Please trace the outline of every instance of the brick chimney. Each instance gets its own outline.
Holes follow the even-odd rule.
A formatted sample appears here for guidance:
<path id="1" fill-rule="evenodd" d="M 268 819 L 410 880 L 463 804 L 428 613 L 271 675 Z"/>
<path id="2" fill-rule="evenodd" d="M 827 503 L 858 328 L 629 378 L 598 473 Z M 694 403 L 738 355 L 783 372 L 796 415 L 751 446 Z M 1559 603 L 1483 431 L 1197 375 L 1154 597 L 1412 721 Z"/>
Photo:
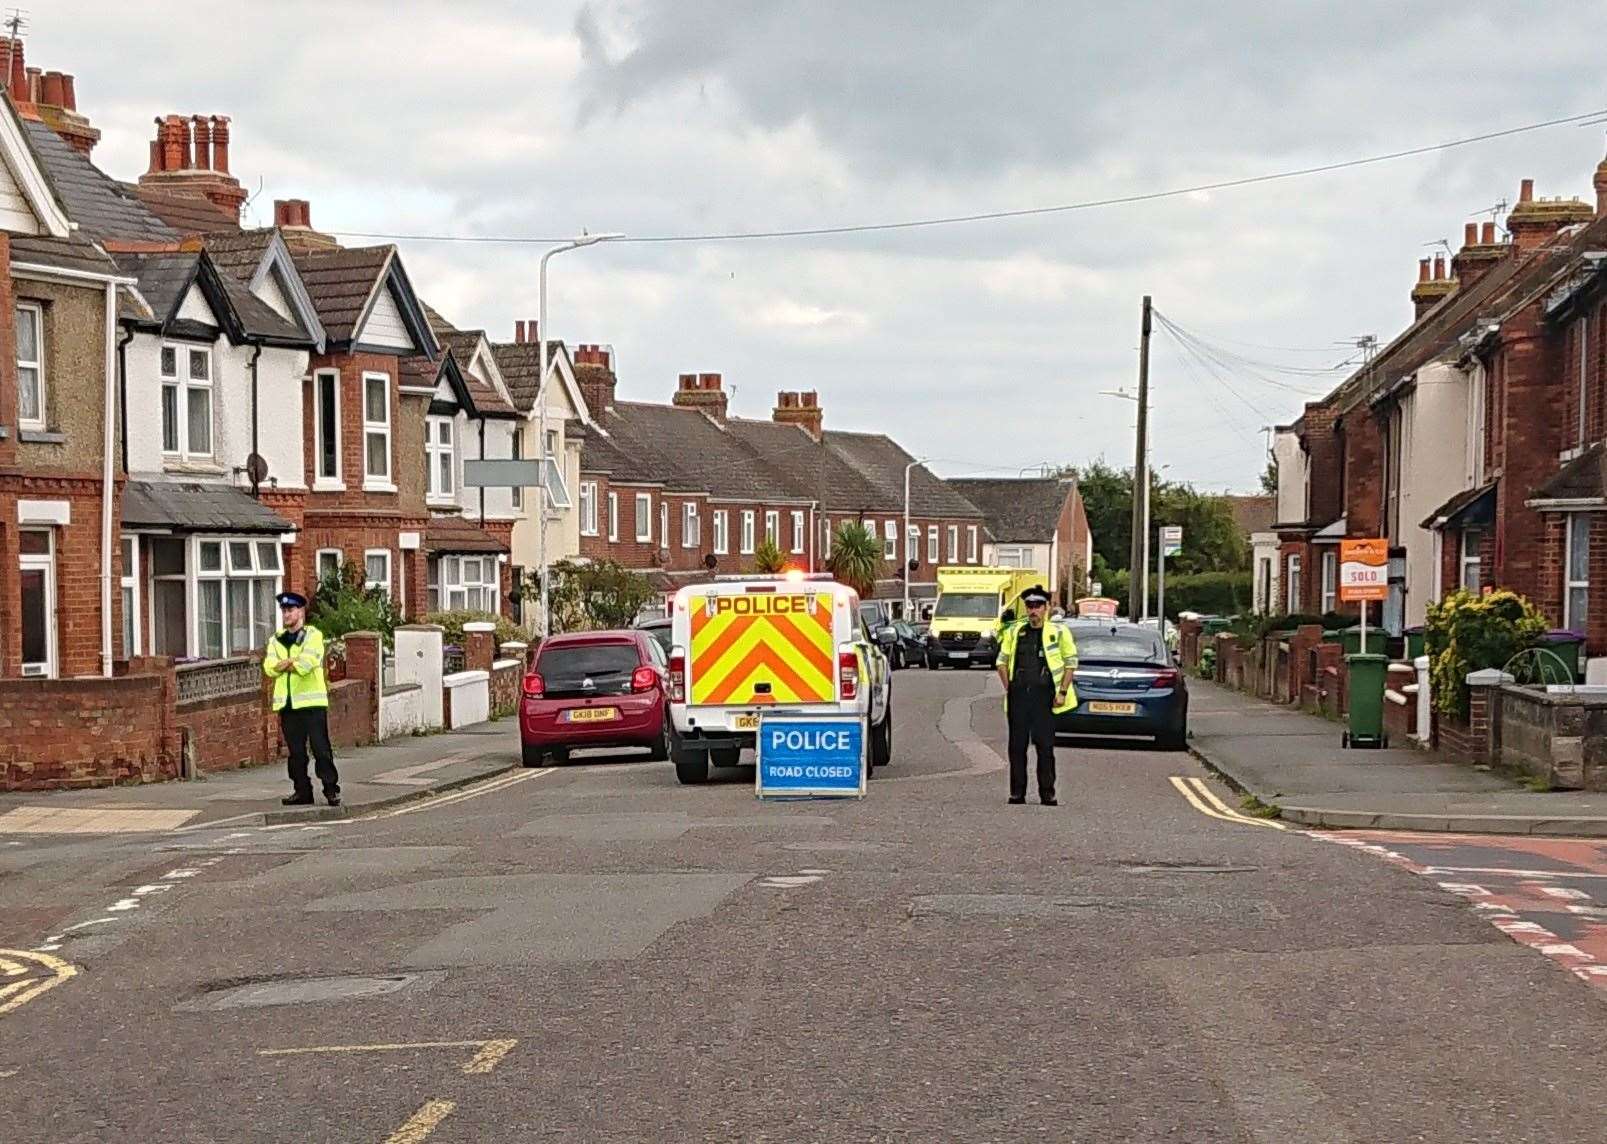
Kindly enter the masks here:
<path id="1" fill-rule="evenodd" d="M 820 440 L 823 434 L 823 411 L 819 405 L 817 391 L 796 392 L 783 391 L 778 394 L 777 404 L 772 413 L 773 421 L 782 424 L 800 425 L 816 440 Z"/>
<path id="2" fill-rule="evenodd" d="M 295 252 L 312 252 L 335 249 L 339 246 L 334 238 L 312 229 L 310 222 L 310 204 L 306 199 L 274 200 L 274 224 L 279 230 L 288 248 Z"/>
<path id="3" fill-rule="evenodd" d="M 1482 225 L 1472 222 L 1465 223 L 1463 246 L 1451 260 L 1451 273 L 1461 289 L 1467 289 L 1491 268 L 1512 252 L 1511 244 L 1497 241 L 1494 221 L 1486 221 Z"/>
<path id="4" fill-rule="evenodd" d="M 1518 203 L 1507 217 L 1507 228 L 1519 255 L 1525 255 L 1548 244 L 1564 227 L 1590 221 L 1594 216 L 1591 206 L 1577 199 L 1536 199 L 1533 193 L 1533 179 L 1524 179 L 1521 183 Z"/>
<path id="5" fill-rule="evenodd" d="M 617 377 L 614 371 L 611 348 L 598 345 L 583 344 L 576 347 L 573 359 L 576 380 L 589 411 L 595 415 L 614 406 Z"/>
<path id="6" fill-rule="evenodd" d="M 1593 184 L 1596 194 L 1596 213 L 1598 217 L 1607 215 L 1607 159 L 1604 159 L 1597 167 L 1593 177 Z"/>
<path id="7" fill-rule="evenodd" d="M 717 373 L 679 374 L 678 388 L 672 399 L 674 406 L 700 410 L 722 424 L 726 421 L 728 397 L 722 386 L 722 376 Z"/>
<path id="8" fill-rule="evenodd" d="M 228 116 L 168 116 L 156 119 L 156 136 L 150 148 L 150 169 L 138 179 L 141 185 L 205 197 L 238 221 L 240 210 L 248 194 L 229 170 L 230 129 Z"/>
<path id="9" fill-rule="evenodd" d="M 76 150 L 88 156 L 102 134 L 91 125 L 88 119 L 76 110 L 75 77 L 56 71 L 42 71 L 25 67 L 23 41 L 0 36 L 0 82 L 4 83 L 20 114 L 44 122 Z"/>
<path id="10" fill-rule="evenodd" d="M 1420 319 L 1446 297 L 1455 292 L 1458 286 L 1457 280 L 1447 276 L 1444 255 L 1435 255 L 1432 260 L 1425 258 L 1419 260 L 1419 278 L 1411 293 L 1411 299 L 1415 307 L 1414 321 Z"/>

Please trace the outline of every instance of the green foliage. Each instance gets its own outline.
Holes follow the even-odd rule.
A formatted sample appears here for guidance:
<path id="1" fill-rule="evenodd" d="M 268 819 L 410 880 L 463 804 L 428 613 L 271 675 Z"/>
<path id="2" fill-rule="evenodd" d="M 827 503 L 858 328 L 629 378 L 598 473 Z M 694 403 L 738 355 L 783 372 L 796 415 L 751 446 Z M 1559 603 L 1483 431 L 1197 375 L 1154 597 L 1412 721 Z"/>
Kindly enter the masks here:
<path id="1" fill-rule="evenodd" d="M 881 572 L 883 561 L 883 543 L 860 522 L 848 521 L 841 525 L 833 539 L 831 552 L 825 562 L 826 569 L 838 581 L 852 588 L 864 599 L 873 597 L 875 582 Z"/>
<path id="2" fill-rule="evenodd" d="M 779 574 L 786 569 L 786 557 L 779 546 L 770 536 L 766 535 L 758 543 L 753 554 L 753 565 L 755 573 L 766 574 Z"/>
<path id="3" fill-rule="evenodd" d="M 1355 619 L 1338 612 L 1330 612 L 1320 615 L 1295 613 L 1285 614 L 1265 615 L 1257 618 L 1258 634 L 1262 636 L 1276 632 L 1292 631 L 1300 627 L 1319 623 L 1325 630 L 1343 629 L 1354 625 Z"/>
<path id="4" fill-rule="evenodd" d="M 1275 495 L 1278 491 L 1278 469 L 1275 461 L 1269 458 L 1267 464 L 1260 477 L 1260 484 L 1261 492 L 1265 495 Z"/>
<path id="5" fill-rule="evenodd" d="M 1216 615 L 1232 615 L 1249 609 L 1252 587 L 1252 574 L 1247 571 L 1212 571 L 1188 575 L 1167 574 L 1165 606 L 1168 617 L 1175 620 L 1181 611 L 1190 611 Z M 1102 582 L 1103 595 L 1121 600 L 1125 609 L 1128 600 L 1129 574 L 1125 569 L 1108 573 Z M 1150 613 L 1154 613 L 1157 604 L 1158 588 L 1156 577 L 1152 574 L 1149 581 Z"/>
<path id="6" fill-rule="evenodd" d="M 387 647 L 392 644 L 394 628 L 401 622 L 400 613 L 385 591 L 366 588 L 366 573 L 363 564 L 348 560 L 340 569 L 331 571 L 320 581 L 310 605 L 308 623 L 320 630 L 327 640 L 337 640 L 354 631 L 372 631 L 381 634 Z"/>
<path id="7" fill-rule="evenodd" d="M 530 637 L 523 629 L 505 617 L 488 612 L 468 610 L 454 610 L 430 613 L 420 617 L 419 623 L 437 625 L 444 629 L 443 641 L 445 645 L 462 646 L 464 635 L 464 625 L 471 622 L 490 622 L 496 625 L 495 639 L 498 644 L 513 641 L 528 641 Z"/>
<path id="8" fill-rule="evenodd" d="M 659 595 L 645 576 L 627 569 L 614 560 L 583 561 L 566 560 L 551 566 L 552 581 L 549 592 L 553 632 L 607 630 L 631 627 L 643 609 Z"/>
<path id="9" fill-rule="evenodd" d="M 1527 599 L 1512 591 L 1503 589 L 1481 596 L 1462 590 L 1428 606 L 1424 648 L 1430 659 L 1433 697 L 1438 710 L 1465 719 L 1468 707 L 1467 674 L 1487 668 L 1503 669 L 1516 654 L 1537 645 L 1548 630 L 1545 618 Z"/>
<path id="10" fill-rule="evenodd" d="M 1150 491 L 1151 529 L 1156 530 L 1163 525 L 1181 525 L 1184 531 L 1183 550 L 1168 561 L 1168 573 L 1182 575 L 1211 571 L 1243 571 L 1249 569 L 1250 550 L 1225 497 L 1200 493 L 1188 484 L 1160 481 L 1152 471 Z M 1075 472 L 1095 544 L 1092 578 L 1105 583 L 1105 595 L 1125 599 L 1125 595 L 1110 590 L 1109 570 L 1129 569 L 1131 557 L 1133 482 L 1130 470 L 1115 470 L 1101 459 Z M 1153 579 L 1154 541 L 1152 537 L 1151 562 Z"/>

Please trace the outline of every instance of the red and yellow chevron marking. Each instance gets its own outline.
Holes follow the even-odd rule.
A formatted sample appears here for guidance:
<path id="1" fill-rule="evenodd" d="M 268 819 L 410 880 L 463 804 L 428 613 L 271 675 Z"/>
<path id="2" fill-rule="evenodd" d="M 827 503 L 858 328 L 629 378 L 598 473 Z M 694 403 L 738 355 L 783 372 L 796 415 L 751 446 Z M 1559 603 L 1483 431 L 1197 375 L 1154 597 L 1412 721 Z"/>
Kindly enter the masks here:
<path id="1" fill-rule="evenodd" d="M 779 593 L 693 597 L 687 600 L 691 623 L 691 704 L 696 705 L 746 704 L 757 702 L 794 703 L 823 703 L 835 700 L 832 593 Z M 754 689 L 761 683 L 770 684 L 769 699 Z"/>

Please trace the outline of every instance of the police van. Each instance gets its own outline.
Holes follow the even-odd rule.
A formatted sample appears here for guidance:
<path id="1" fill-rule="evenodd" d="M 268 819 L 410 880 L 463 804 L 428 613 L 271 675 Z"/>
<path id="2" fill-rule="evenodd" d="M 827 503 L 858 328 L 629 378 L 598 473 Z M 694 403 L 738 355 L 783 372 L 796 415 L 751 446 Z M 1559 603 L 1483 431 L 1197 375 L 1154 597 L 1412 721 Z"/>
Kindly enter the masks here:
<path id="1" fill-rule="evenodd" d="M 674 730 L 671 753 L 679 781 L 689 784 L 707 781 L 710 766 L 737 766 L 742 748 L 754 747 L 762 713 L 769 711 L 854 718 L 864 722 L 868 770 L 887 765 L 892 753 L 892 677 L 887 659 L 863 624 L 857 592 L 825 575 L 794 573 L 784 576 L 731 577 L 679 589 L 672 604 L 669 668 L 670 711 Z"/>

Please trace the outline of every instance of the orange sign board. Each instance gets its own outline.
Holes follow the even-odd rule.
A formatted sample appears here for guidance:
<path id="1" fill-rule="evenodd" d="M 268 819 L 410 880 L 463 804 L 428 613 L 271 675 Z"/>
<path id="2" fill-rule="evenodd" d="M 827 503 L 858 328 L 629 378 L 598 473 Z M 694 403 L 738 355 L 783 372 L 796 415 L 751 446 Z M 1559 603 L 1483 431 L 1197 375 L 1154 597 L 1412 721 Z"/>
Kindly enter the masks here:
<path id="1" fill-rule="evenodd" d="M 1381 538 L 1340 540 L 1339 599 L 1346 602 L 1383 601 L 1388 598 L 1388 554 L 1387 541 Z"/>
<path id="2" fill-rule="evenodd" d="M 1119 608 L 1119 601 L 1111 598 L 1097 597 L 1084 597 L 1075 601 L 1076 614 L 1080 617 L 1094 617 L 1103 618 L 1116 616 Z"/>

